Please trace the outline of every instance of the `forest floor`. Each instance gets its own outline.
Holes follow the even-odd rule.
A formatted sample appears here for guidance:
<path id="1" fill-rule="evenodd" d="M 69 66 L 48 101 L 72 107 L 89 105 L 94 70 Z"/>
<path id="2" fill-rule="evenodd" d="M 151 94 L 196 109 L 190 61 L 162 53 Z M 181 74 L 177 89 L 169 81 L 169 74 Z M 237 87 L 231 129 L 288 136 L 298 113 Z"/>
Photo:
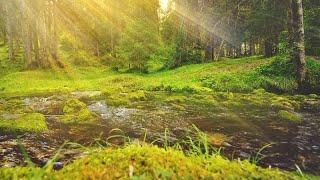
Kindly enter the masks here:
<path id="1" fill-rule="evenodd" d="M 295 95 L 293 90 L 296 86 L 294 78 L 279 76 L 270 77 L 260 73 L 261 67 L 272 62 L 274 58 L 266 59 L 259 56 L 236 59 L 227 59 L 212 63 L 188 65 L 172 70 L 154 71 L 147 74 L 118 72 L 113 71 L 108 67 L 100 64 L 95 66 L 75 66 L 70 63 L 65 69 L 23 71 L 18 63 L 10 63 L 5 59 L 0 60 L 0 148 L 0 166 L 7 167 L 30 164 L 28 160 L 43 168 L 26 167 L 22 168 L 0 168 L 0 177 L 7 179 L 24 177 L 29 178 L 66 178 L 70 177 L 121 178 L 176 178 L 180 177 L 207 178 L 244 178 L 311 179 L 316 177 L 303 175 L 302 171 L 320 176 L 320 139 L 320 96 L 315 94 L 305 95 Z M 256 164 L 265 168 L 272 166 L 283 170 L 259 168 Z M 63 146 L 65 141 L 78 143 Z M 145 142 L 159 145 L 160 148 L 145 144 Z M 5 50 L 0 48 L 0 57 L 4 56 Z M 56 170 L 65 167 L 60 171 L 51 171 L 53 165 Z M 56 162 L 49 161 L 54 157 Z M 137 145 L 138 140 L 143 146 Z M 117 146 L 127 144 L 121 148 Z M 221 156 L 226 157 L 232 161 L 227 160 Z M 192 125 L 199 127 L 200 131 Z M 238 158 L 245 161 L 234 160 Z M 281 94 L 269 93 L 276 92 Z"/>

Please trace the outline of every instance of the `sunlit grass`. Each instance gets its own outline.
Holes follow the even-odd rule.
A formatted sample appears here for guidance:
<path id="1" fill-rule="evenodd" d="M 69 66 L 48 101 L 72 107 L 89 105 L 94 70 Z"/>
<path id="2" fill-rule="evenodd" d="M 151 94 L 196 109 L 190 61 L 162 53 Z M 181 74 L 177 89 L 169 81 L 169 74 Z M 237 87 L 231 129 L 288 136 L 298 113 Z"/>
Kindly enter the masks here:
<path id="1" fill-rule="evenodd" d="M 2 94 L 35 94 L 40 93 L 67 92 L 81 90 L 100 90 L 102 91 L 108 89 L 125 88 L 129 86 L 132 90 L 137 89 L 151 90 L 159 88 L 168 87 L 173 91 L 187 88 L 194 89 L 198 91 L 210 91 L 210 88 L 204 86 L 201 80 L 207 76 L 223 74 L 228 71 L 233 72 L 246 72 L 255 67 L 261 64 L 268 62 L 264 59 L 260 59 L 256 56 L 251 58 L 245 58 L 212 63 L 189 65 L 174 70 L 157 72 L 152 72 L 148 74 L 141 74 L 135 73 L 133 74 L 117 72 L 112 71 L 109 67 L 104 66 L 96 67 L 75 67 L 70 66 L 62 70 L 39 70 L 19 72 L 15 72 L 7 75 L 0 78 L 1 80 L 0 87 L 3 89 Z"/>

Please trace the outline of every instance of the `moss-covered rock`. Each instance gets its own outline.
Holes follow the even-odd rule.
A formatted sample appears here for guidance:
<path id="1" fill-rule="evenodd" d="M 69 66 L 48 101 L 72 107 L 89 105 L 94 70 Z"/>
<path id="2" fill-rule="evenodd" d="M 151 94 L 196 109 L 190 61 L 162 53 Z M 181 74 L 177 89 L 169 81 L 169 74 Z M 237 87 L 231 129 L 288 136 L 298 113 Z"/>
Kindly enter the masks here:
<path id="1" fill-rule="evenodd" d="M 297 101 L 290 100 L 287 98 L 280 96 L 275 96 L 271 98 L 271 105 L 274 109 L 279 110 L 284 110 L 293 111 L 295 109 L 299 109 L 300 107 L 299 103 L 295 102 Z"/>
<path id="2" fill-rule="evenodd" d="M 310 98 L 317 99 L 319 96 L 315 94 L 310 94 L 308 97 Z"/>
<path id="3" fill-rule="evenodd" d="M 11 132 L 11 131 L 22 132 L 43 132 L 48 130 L 45 119 L 44 115 L 37 113 L 32 113 L 30 114 L 26 114 L 15 120 L 0 120 L 0 129 Z"/>
<path id="4" fill-rule="evenodd" d="M 300 176 L 296 174 L 286 172 L 275 169 L 264 169 L 251 164 L 247 161 L 230 161 L 220 156 L 212 156 L 207 158 L 200 156 L 186 156 L 183 152 L 171 149 L 166 150 L 158 147 L 145 145 L 141 147 L 137 145 L 133 145 L 120 149 L 108 149 L 97 151 L 86 157 L 76 161 L 60 171 L 52 171 L 47 169 L 33 168 L 6 168 L 0 169 L 0 177 L 5 180 L 8 179 L 267 179 L 311 179 L 314 177 L 306 176 Z"/>
<path id="5" fill-rule="evenodd" d="M 72 99 L 68 101 L 67 101 L 64 106 L 63 108 L 64 116 L 59 119 L 66 123 L 71 122 L 81 122 L 90 121 L 95 119 L 95 115 L 89 110 L 86 104 L 77 99 Z"/>
<path id="6" fill-rule="evenodd" d="M 73 114 L 77 113 L 83 109 L 87 107 L 85 103 L 82 102 L 77 99 L 73 99 L 68 101 L 67 101 L 64 106 L 63 108 L 63 112 L 66 114 Z"/>
<path id="7" fill-rule="evenodd" d="M 278 112 L 278 116 L 281 120 L 295 122 L 301 122 L 301 117 L 295 113 L 283 110 L 281 110 Z"/>
<path id="8" fill-rule="evenodd" d="M 223 145 L 224 143 L 230 140 L 231 139 L 227 136 L 221 133 L 215 133 L 213 134 L 209 133 L 207 134 L 208 136 L 208 142 L 211 144 L 219 146 Z"/>

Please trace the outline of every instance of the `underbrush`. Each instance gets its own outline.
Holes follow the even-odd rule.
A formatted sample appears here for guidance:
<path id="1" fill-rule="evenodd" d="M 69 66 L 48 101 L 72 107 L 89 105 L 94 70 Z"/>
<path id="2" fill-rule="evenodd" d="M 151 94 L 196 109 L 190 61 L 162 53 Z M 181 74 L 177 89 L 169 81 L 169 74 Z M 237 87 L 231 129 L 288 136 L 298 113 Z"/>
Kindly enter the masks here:
<path id="1" fill-rule="evenodd" d="M 272 90 L 273 89 L 276 91 L 285 92 L 289 92 L 293 93 L 297 88 L 297 85 L 295 81 L 295 67 L 294 63 L 282 57 L 279 57 L 273 61 L 269 64 L 261 66 L 257 69 L 257 72 L 261 75 L 269 78 L 270 79 L 277 80 L 281 80 L 278 86 L 274 83 L 269 83 L 269 86 L 266 87 L 267 90 Z M 316 60 L 311 58 L 307 58 L 307 70 L 308 68 L 305 89 L 306 93 L 320 93 L 320 62 Z M 285 85 L 285 88 L 281 87 L 281 85 Z"/>
<path id="2" fill-rule="evenodd" d="M 16 55 L 14 60 L 10 61 L 7 56 L 7 53 L 8 49 L 2 45 L 0 47 L 0 77 L 5 75 L 10 74 L 10 73 L 19 71 L 23 69 L 22 56 L 21 54 Z"/>
<path id="3" fill-rule="evenodd" d="M 254 91 L 256 89 L 262 88 L 269 92 L 280 93 L 288 93 L 292 94 L 296 93 L 297 87 L 294 64 L 290 61 L 286 61 L 280 57 L 277 57 L 269 63 L 258 66 L 254 69 L 243 71 L 232 72 L 228 71 L 219 73 L 214 73 L 201 79 L 203 86 L 211 88 L 215 91 L 230 92 L 242 92 L 246 93 Z M 305 86 L 306 93 L 320 93 L 320 62 L 314 59 L 308 58 L 307 61 L 308 70 L 307 75 L 307 80 Z"/>

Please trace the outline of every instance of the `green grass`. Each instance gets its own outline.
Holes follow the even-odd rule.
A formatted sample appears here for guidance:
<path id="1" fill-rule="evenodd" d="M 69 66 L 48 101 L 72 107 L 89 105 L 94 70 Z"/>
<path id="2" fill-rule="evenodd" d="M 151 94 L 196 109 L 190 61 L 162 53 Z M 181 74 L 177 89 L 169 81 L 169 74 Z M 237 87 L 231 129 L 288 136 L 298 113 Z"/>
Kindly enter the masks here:
<path id="1" fill-rule="evenodd" d="M 80 67 L 74 68 L 70 66 L 62 70 L 39 70 L 19 72 L 14 72 L 0 77 L 0 95 L 6 96 L 15 95 L 22 95 L 44 93 L 69 92 L 79 90 L 96 90 L 107 91 L 114 90 L 121 91 L 140 90 L 138 89 L 153 91 L 164 90 L 174 92 L 205 92 L 215 90 L 214 88 L 208 86 L 204 81 L 210 78 L 216 79 L 223 82 L 222 77 L 231 75 L 235 83 L 225 87 L 226 82 L 219 84 L 219 91 L 243 91 L 236 88 L 241 84 L 245 84 L 245 82 L 238 82 L 239 78 L 238 74 L 246 74 L 250 72 L 256 67 L 271 61 L 268 59 L 263 59 L 259 57 L 251 57 L 245 58 L 205 64 L 188 65 L 174 70 L 159 72 L 154 72 L 147 74 L 128 73 L 114 72 L 105 66 L 95 67 Z"/>
<path id="2" fill-rule="evenodd" d="M 269 76 L 262 74 L 257 67 L 267 66 L 274 60 L 256 56 L 237 59 L 227 59 L 223 61 L 204 64 L 187 65 L 173 70 L 159 71 L 154 71 L 147 74 L 116 72 L 103 65 L 94 67 L 83 64 L 74 66 L 70 63 L 65 69 L 22 71 L 18 68 L 8 68 L 5 73 L 0 74 L 0 96 L 5 97 L 43 94 L 66 93 L 77 91 L 102 91 L 103 96 L 107 96 L 106 100 L 108 105 L 126 105 L 131 102 L 151 100 L 169 103 L 178 109 L 184 110 L 186 104 L 207 107 L 215 106 L 229 109 L 228 113 L 236 115 L 237 110 L 244 109 L 249 109 L 253 106 L 262 108 L 274 108 L 278 113 L 291 112 L 299 106 L 300 100 L 293 100 L 293 96 L 288 97 L 267 93 L 262 88 L 272 91 L 277 88 L 280 92 L 291 92 L 296 86 L 294 79 L 281 76 Z M 61 171 L 56 172 L 48 168 L 20 167 L 8 169 L 4 168 L 0 169 L 0 178 L 5 179 L 83 179 L 94 178 L 108 179 L 119 178 L 130 179 L 129 169 L 133 170 L 131 179 L 153 179 L 157 178 L 166 179 L 261 179 L 305 179 L 312 178 L 281 171 L 276 169 L 264 169 L 256 166 L 247 161 L 229 161 L 220 156 L 197 153 L 183 153 L 182 151 L 168 148 L 164 149 L 153 146 L 146 146 L 131 145 L 123 148 L 96 150 L 88 156 L 68 165 Z M 28 131 L 34 131 L 39 132 L 46 129 L 43 125 L 41 130 L 29 129 L 27 125 L 34 127 L 35 120 L 41 119 L 39 113 L 23 116 L 23 121 L 17 120 L 9 122 L 17 124 L 8 124 L 9 121 L 0 121 L 0 127 L 6 128 L 21 127 Z M 86 118 L 93 115 L 87 113 L 85 105 L 78 101 L 72 100 L 65 104 L 64 112 L 72 117 L 77 116 Z M 0 111 L 14 111 L 20 102 L 12 100 L 7 105 L 0 107 Z M 150 93 L 150 91 L 163 91 L 170 92 L 170 96 L 164 93 Z M 8 64 L 7 60 L 2 59 L 1 63 Z M 196 148 L 200 153 L 201 147 Z"/>
<path id="3" fill-rule="evenodd" d="M 265 73 L 266 69 L 270 63 L 274 61 L 274 58 L 267 59 L 258 56 L 235 59 L 228 59 L 217 62 L 202 64 L 187 65 L 173 70 L 159 71 L 154 71 L 146 74 L 118 72 L 112 71 L 109 67 L 102 65 L 94 67 L 90 66 L 73 66 L 69 64 L 66 69 L 38 70 L 20 72 L 19 69 L 11 69 L 11 73 L 0 76 L 0 96 L 12 96 L 42 94 L 90 90 L 99 90 L 105 92 L 124 92 L 140 90 L 153 91 L 184 92 L 209 92 L 213 91 L 218 92 L 239 92 L 248 93 L 260 88 L 265 89 L 270 92 L 283 93 L 294 93 L 297 86 L 294 76 L 289 76 L 277 75 L 273 76 Z M 316 70 L 310 72 L 316 75 L 313 81 L 314 87 L 318 86 L 316 79 L 318 75 Z M 318 67 L 317 61 L 309 61 L 310 67 Z"/>
<path id="4" fill-rule="evenodd" d="M 301 175 L 286 172 L 275 169 L 264 169 L 252 164 L 247 161 L 230 161 L 218 155 L 200 156 L 202 155 L 186 155 L 181 151 L 175 150 L 170 148 L 166 149 L 148 145 L 130 145 L 123 148 L 111 149 L 104 149 L 92 152 L 88 157 L 77 160 L 60 171 L 53 171 L 49 168 L 34 168 L 30 167 L 8 168 L 4 168 L 0 169 L 0 178 L 5 179 L 267 179 L 312 179 L 313 177 Z"/>

